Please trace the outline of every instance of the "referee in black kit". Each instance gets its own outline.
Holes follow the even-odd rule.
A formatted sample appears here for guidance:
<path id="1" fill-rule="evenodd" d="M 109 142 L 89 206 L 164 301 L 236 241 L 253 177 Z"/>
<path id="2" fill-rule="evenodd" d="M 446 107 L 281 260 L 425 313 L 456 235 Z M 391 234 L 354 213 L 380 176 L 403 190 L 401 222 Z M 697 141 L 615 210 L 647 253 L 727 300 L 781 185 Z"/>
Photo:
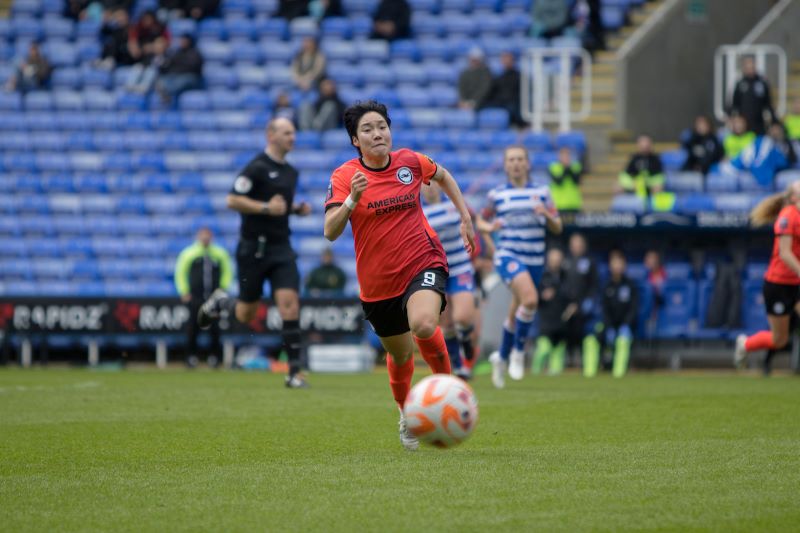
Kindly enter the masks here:
<path id="1" fill-rule="evenodd" d="M 283 321 L 282 338 L 289 361 L 289 372 L 285 383 L 288 388 L 304 388 L 308 386 L 300 371 L 301 333 L 299 323 L 299 294 L 300 278 L 296 262 L 297 256 L 290 244 L 289 214 L 305 216 L 312 212 L 308 203 L 294 204 L 298 175 L 297 170 L 285 161 L 285 157 L 292 150 L 295 140 L 295 128 L 289 120 L 277 117 L 269 122 L 266 129 L 267 145 L 265 151 L 254 158 L 236 179 L 227 199 L 227 206 L 241 214 L 240 240 L 236 252 L 238 269 L 239 295 L 238 301 L 218 288 L 202 306 L 198 314 L 198 324 L 205 329 L 225 310 L 240 322 L 246 323 L 255 318 L 259 301 L 262 297 L 264 280 L 269 279 L 273 298 Z"/>

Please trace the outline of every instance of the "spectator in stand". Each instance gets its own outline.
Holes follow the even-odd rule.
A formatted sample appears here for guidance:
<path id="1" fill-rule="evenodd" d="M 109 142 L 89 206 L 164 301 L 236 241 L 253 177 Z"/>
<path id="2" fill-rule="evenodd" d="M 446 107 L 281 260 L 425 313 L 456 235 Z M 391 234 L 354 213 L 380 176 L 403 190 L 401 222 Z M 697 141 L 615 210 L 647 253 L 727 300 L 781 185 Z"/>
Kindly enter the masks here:
<path id="1" fill-rule="evenodd" d="M 411 8 L 406 0 L 382 0 L 375 11 L 373 18 L 373 30 L 371 36 L 374 39 L 384 39 L 390 41 L 398 39 L 406 39 L 410 37 L 411 33 Z"/>
<path id="2" fill-rule="evenodd" d="M 305 287 L 307 294 L 314 297 L 333 296 L 340 296 L 343 294 L 347 281 L 346 273 L 334 262 L 334 256 L 332 251 L 329 247 L 322 252 L 321 263 L 310 272 L 306 280 Z"/>
<path id="3" fill-rule="evenodd" d="M 492 90 L 492 74 L 484 60 L 484 53 L 480 48 L 475 47 L 470 50 L 468 55 L 469 63 L 466 69 L 460 73 L 458 82 L 459 104 L 460 109 L 480 109 L 486 102 Z"/>
<path id="4" fill-rule="evenodd" d="M 159 0 L 159 13 L 163 13 L 166 18 L 190 18 L 195 20 L 199 20 L 216 14 L 219 7 L 220 0 Z"/>
<path id="5" fill-rule="evenodd" d="M 318 20 L 328 17 L 337 17 L 344 16 L 344 12 L 342 7 L 341 0 L 312 0 L 309 5 L 309 14 L 313 17 Z"/>
<path id="6" fill-rule="evenodd" d="M 560 214 L 569 213 L 578 213 L 582 208 L 582 195 L 579 187 L 582 173 L 582 166 L 580 162 L 572 160 L 572 153 L 569 148 L 563 147 L 558 151 L 558 160 L 549 165 L 548 170 L 550 181 L 549 186 L 553 201 Z"/>
<path id="7" fill-rule="evenodd" d="M 168 48 L 170 39 L 170 35 L 166 26 L 157 20 L 155 13 L 151 9 L 143 12 L 137 23 L 130 29 L 128 40 L 128 50 L 135 63 L 147 66 L 155 55 L 160 51 Z"/>
<path id="8" fill-rule="evenodd" d="M 299 118 L 301 130 L 307 130 L 324 131 L 334 129 L 342 125 L 342 119 L 344 110 L 346 106 L 341 100 L 338 95 L 336 86 L 333 80 L 326 78 L 320 81 L 319 96 L 315 103 L 307 103 L 301 108 Z"/>
<path id="9" fill-rule="evenodd" d="M 160 73 L 156 83 L 157 89 L 165 103 L 172 102 L 184 91 L 202 88 L 203 82 L 202 77 L 203 59 L 195 44 L 193 36 L 189 34 L 185 34 L 180 37 L 178 49 L 168 54 L 159 68 Z"/>
<path id="10" fill-rule="evenodd" d="M 110 69 L 116 66 L 122 66 L 131 65 L 134 61 L 130 53 L 128 46 L 128 38 L 130 30 L 130 19 L 127 11 L 121 9 L 104 13 L 103 22 L 100 32 L 100 37 L 102 48 L 102 53 L 100 62 L 100 66 Z"/>
<path id="11" fill-rule="evenodd" d="M 725 137 L 723 141 L 725 157 L 730 160 L 735 159 L 744 149 L 752 144 L 755 140 L 756 136 L 752 131 L 748 131 L 746 120 L 743 116 L 733 116 L 730 121 L 731 126 L 730 131 Z"/>
<path id="12" fill-rule="evenodd" d="M 295 18 L 309 16 L 309 0 L 279 0 L 279 7 L 276 16 L 284 18 L 290 21 Z"/>
<path id="13" fill-rule="evenodd" d="M 6 84 L 6 90 L 11 91 L 17 90 L 23 92 L 38 90 L 46 88 L 49 82 L 52 69 L 51 65 L 42 54 L 38 42 L 31 42 L 28 48 L 28 54 L 18 65 L 15 73 L 9 79 Z"/>
<path id="14" fill-rule="evenodd" d="M 573 24 L 571 12 L 572 2 L 565 0 L 537 0 L 533 5 L 531 16 L 532 20 L 531 34 L 533 37 L 549 39 L 555 37 L 561 36 Z"/>
<path id="15" fill-rule="evenodd" d="M 786 127 L 781 123 L 776 121 L 770 126 L 769 133 L 770 137 L 774 140 L 777 149 L 781 151 L 786 159 L 787 163 L 787 168 L 795 166 L 798 160 L 796 150 L 794 144 L 789 137 Z"/>
<path id="16" fill-rule="evenodd" d="M 289 96 L 286 92 L 281 92 L 277 97 L 272 109 L 272 118 L 284 118 L 292 122 L 296 127 L 298 120 L 296 109 L 292 105 Z"/>
<path id="17" fill-rule="evenodd" d="M 785 132 L 781 123 L 772 123 L 768 135 L 759 136 L 724 168 L 725 172 L 734 174 L 738 171 L 748 171 L 762 187 L 771 188 L 773 184 L 774 178 L 777 173 L 790 167 L 790 161 L 789 157 L 793 157 L 794 153 L 791 149 L 791 144 L 786 141 Z"/>
<path id="18" fill-rule="evenodd" d="M 516 67 L 514 54 L 510 52 L 503 52 L 500 57 L 500 61 L 503 69 L 501 74 L 493 79 L 491 93 L 489 100 L 485 107 L 498 107 L 507 110 L 512 124 L 518 127 L 524 127 L 525 123 L 521 115 L 520 90 L 520 72 Z"/>
<path id="19" fill-rule="evenodd" d="M 690 135 L 683 143 L 683 147 L 689 156 L 681 169 L 685 171 L 693 171 L 700 172 L 705 175 L 724 157 L 724 150 L 711 122 L 706 116 L 698 116 L 695 120 L 694 127 Z"/>
<path id="20" fill-rule="evenodd" d="M 625 256 L 621 250 L 612 250 L 609 255 L 609 264 L 610 278 L 603 290 L 602 295 L 603 335 L 605 342 L 605 347 L 613 346 L 613 368 L 612 373 L 615 378 L 622 378 L 627 372 L 630 349 L 633 339 L 639 307 L 638 289 L 636 283 L 626 276 L 627 263 Z M 587 374 L 584 368 L 585 375 L 595 375 L 597 367 L 597 361 L 588 361 L 594 367 L 589 369 L 594 371 Z"/>
<path id="21" fill-rule="evenodd" d="M 800 97 L 798 97 L 793 100 L 791 113 L 786 115 L 784 119 L 784 123 L 787 130 L 788 138 L 792 141 L 800 141 Z"/>
<path id="22" fill-rule="evenodd" d="M 162 66 L 166 58 L 167 49 L 166 42 L 160 39 L 154 42 L 152 47 L 153 53 L 146 64 L 137 64 L 131 71 L 126 87 L 128 91 L 140 94 L 149 94 L 152 89 L 158 75 L 160 67 Z"/>
<path id="23" fill-rule="evenodd" d="M 550 248 L 547 253 L 545 267 L 538 288 L 540 299 L 538 310 L 539 330 L 532 367 L 532 373 L 540 374 L 544 368 L 545 362 L 549 362 L 549 375 L 557 375 L 563 372 L 566 349 L 567 325 L 565 315 L 569 302 L 568 290 L 565 283 L 566 273 L 563 268 L 564 254 L 560 248 Z"/>
<path id="24" fill-rule="evenodd" d="M 313 37 L 307 37 L 303 40 L 301 48 L 295 56 L 291 64 L 291 71 L 294 84 L 303 91 L 308 91 L 317 88 L 319 83 L 325 75 L 326 61 L 326 57 L 319 48 L 317 39 Z"/>
<path id="25" fill-rule="evenodd" d="M 579 32 L 580 30 L 582 44 L 585 49 L 591 52 L 606 49 L 605 34 L 605 30 L 601 14 L 601 0 L 582 0 L 577 7 L 584 14 L 580 24 Z"/>
<path id="26" fill-rule="evenodd" d="M 653 152 L 652 139 L 646 135 L 640 135 L 637 140 L 637 151 L 632 157 L 626 169 L 619 177 L 619 190 L 626 193 L 633 194 L 645 199 L 653 197 L 663 190 L 664 180 L 663 168 L 659 155 Z"/>
<path id="27" fill-rule="evenodd" d="M 190 317 L 187 323 L 187 365 L 192 368 L 198 365 L 197 349 L 197 341 L 199 330 L 197 323 L 197 314 L 202 304 L 218 288 L 226 289 L 230 285 L 232 278 L 232 265 L 230 256 L 225 249 L 212 243 L 213 236 L 209 228 L 203 228 L 198 231 L 196 242 L 183 250 L 179 255 L 176 262 L 174 278 L 176 288 L 183 302 L 189 305 Z M 210 367 L 217 366 L 221 354 L 220 333 L 218 323 L 213 323 L 211 330 L 211 345 L 207 360 Z"/>
<path id="28" fill-rule="evenodd" d="M 730 108 L 730 115 L 742 115 L 746 120 L 751 131 L 758 135 L 764 135 L 766 128 L 764 116 L 765 112 L 769 115 L 769 121 L 775 121 L 776 117 L 772 106 L 769 83 L 756 71 L 754 57 L 747 56 L 742 59 L 742 78 L 735 87 Z"/>

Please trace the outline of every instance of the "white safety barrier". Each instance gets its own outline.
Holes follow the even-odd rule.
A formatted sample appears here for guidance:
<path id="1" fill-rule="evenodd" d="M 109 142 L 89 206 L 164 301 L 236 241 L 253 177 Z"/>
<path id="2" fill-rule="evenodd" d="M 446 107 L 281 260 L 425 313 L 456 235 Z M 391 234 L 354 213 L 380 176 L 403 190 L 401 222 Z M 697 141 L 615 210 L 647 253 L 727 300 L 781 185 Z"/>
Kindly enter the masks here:
<path id="1" fill-rule="evenodd" d="M 557 123 L 560 131 L 570 131 L 572 122 L 587 119 L 591 111 L 591 98 L 592 90 L 591 69 L 592 59 L 587 50 L 577 47 L 551 49 L 539 48 L 529 49 L 524 55 L 521 62 L 521 110 L 523 118 L 531 123 L 533 130 L 538 132 L 543 130 L 545 123 Z M 571 110 L 572 78 L 575 71 L 581 72 L 581 105 L 579 110 Z"/>
<path id="2" fill-rule="evenodd" d="M 777 103 L 775 110 L 778 116 L 783 116 L 786 111 L 787 89 L 787 59 L 785 51 L 777 45 L 726 45 L 718 48 L 715 54 L 714 69 L 714 111 L 716 118 L 720 121 L 724 121 L 727 115 L 727 107 L 731 101 L 736 84 L 741 78 L 741 58 L 749 56 L 754 58 L 757 71 L 769 80 L 773 88 L 773 100 L 777 95 Z M 776 77 L 768 76 L 771 72 L 776 72 Z"/>

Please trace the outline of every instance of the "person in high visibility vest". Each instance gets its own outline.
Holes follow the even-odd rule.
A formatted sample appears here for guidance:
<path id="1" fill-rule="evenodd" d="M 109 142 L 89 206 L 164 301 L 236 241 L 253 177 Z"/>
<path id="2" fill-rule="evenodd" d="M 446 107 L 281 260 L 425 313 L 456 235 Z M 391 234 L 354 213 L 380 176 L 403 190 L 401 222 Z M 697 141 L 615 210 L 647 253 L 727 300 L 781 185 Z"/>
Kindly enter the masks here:
<path id="1" fill-rule="evenodd" d="M 659 155 L 653 151 L 652 140 L 648 135 L 640 135 L 637 140 L 637 151 L 632 157 L 624 172 L 619 175 L 619 192 L 634 194 L 648 203 L 648 208 L 658 211 L 671 211 L 674 206 L 675 200 L 674 194 L 664 191 L 664 175 L 662 163 Z"/>
<path id="2" fill-rule="evenodd" d="M 582 195 L 579 187 L 583 168 L 580 162 L 572 160 L 572 154 L 570 149 L 565 147 L 560 149 L 558 153 L 558 160 L 550 164 L 548 168 L 550 179 L 550 192 L 556 208 L 561 212 L 579 212 L 582 208 Z"/>

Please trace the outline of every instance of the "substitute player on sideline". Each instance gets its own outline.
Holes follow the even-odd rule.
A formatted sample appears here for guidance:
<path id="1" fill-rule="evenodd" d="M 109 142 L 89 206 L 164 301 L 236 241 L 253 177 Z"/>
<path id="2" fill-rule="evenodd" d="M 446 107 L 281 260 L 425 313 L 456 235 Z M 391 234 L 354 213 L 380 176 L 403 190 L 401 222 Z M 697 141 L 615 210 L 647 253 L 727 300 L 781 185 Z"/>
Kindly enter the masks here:
<path id="1" fill-rule="evenodd" d="M 504 388 L 506 367 L 511 378 L 520 381 L 524 375 L 524 346 L 533 321 L 538 302 L 537 285 L 544 267 L 546 229 L 559 235 L 563 228 L 561 220 L 552 202 L 548 186 L 533 183 L 530 178 L 530 163 L 527 149 L 522 146 L 508 146 L 504 153 L 504 168 L 509 182 L 491 190 L 488 196 L 488 205 L 478 220 L 477 227 L 483 233 L 499 232 L 499 239 L 494 257 L 495 270 L 509 287 L 513 295 L 508 316 L 504 324 L 500 350 L 491 354 L 492 372 L 492 382 L 496 388 Z M 492 223 L 486 220 L 495 217 Z"/>
<path id="2" fill-rule="evenodd" d="M 205 329 L 225 311 L 240 322 L 247 323 L 255 318 L 263 290 L 264 280 L 269 279 L 273 298 L 283 321 L 282 333 L 284 348 L 288 354 L 289 370 L 285 383 L 288 388 L 303 388 L 308 386 L 300 371 L 301 335 L 299 321 L 299 292 L 300 278 L 296 262 L 297 255 L 290 246 L 289 214 L 294 213 L 303 216 L 310 214 L 312 208 L 306 203 L 294 203 L 298 174 L 297 170 L 286 162 L 286 155 L 292 150 L 295 140 L 295 128 L 288 119 L 278 118 L 270 121 L 266 127 L 267 146 L 264 152 L 254 157 L 236 179 L 227 199 L 227 207 L 241 214 L 240 239 L 236 254 L 238 268 L 239 296 L 238 301 L 219 288 L 203 305 L 198 314 L 198 324 Z"/>
<path id="3" fill-rule="evenodd" d="M 402 409 L 409 391 L 414 368 L 413 354 L 415 342 L 426 362 L 435 373 L 450 373 L 451 367 L 443 334 L 439 326 L 440 313 L 445 309 L 445 288 L 448 278 L 447 261 L 443 247 L 424 217 L 420 200 L 420 187 L 432 180 L 439 183 L 460 214 L 460 233 L 465 247 L 470 253 L 474 245 L 472 222 L 457 183 L 447 171 L 425 156 L 406 149 L 392 151 L 391 123 L 386 106 L 374 101 L 356 103 L 345 110 L 344 121 L 351 143 L 361 156 L 345 163 L 333 172 L 325 206 L 324 236 L 332 242 L 341 235 L 349 220 L 354 234 L 357 273 L 365 315 L 388 353 L 387 364 L 393 396 L 400 409 L 399 431 L 401 444 L 408 450 L 417 450 L 419 442 L 407 429 Z"/>
<path id="4" fill-rule="evenodd" d="M 785 191 L 771 196 L 761 201 L 751 212 L 751 222 L 758 226 L 774 222 L 775 237 L 770 262 L 764 277 L 763 294 L 770 331 L 759 331 L 751 336 L 741 335 L 737 338 L 734 359 L 735 365 L 740 368 L 745 365 L 750 352 L 761 350 L 768 350 L 768 358 L 764 365 L 767 370 L 771 353 L 785 347 L 789 341 L 790 318 L 793 312 L 800 312 L 800 197 L 800 181 L 795 181 L 789 185 Z"/>
<path id="5" fill-rule="evenodd" d="M 471 369 L 475 354 L 472 339 L 476 314 L 475 293 L 475 273 L 470 255 L 467 251 L 460 235 L 461 216 L 455 206 L 442 198 L 441 188 L 434 182 L 422 188 L 422 195 L 425 203 L 423 211 L 428 222 L 439 237 L 447 257 L 449 275 L 445 291 L 448 305 L 442 316 L 442 326 L 454 373 L 467 381 L 472 375 Z"/>

